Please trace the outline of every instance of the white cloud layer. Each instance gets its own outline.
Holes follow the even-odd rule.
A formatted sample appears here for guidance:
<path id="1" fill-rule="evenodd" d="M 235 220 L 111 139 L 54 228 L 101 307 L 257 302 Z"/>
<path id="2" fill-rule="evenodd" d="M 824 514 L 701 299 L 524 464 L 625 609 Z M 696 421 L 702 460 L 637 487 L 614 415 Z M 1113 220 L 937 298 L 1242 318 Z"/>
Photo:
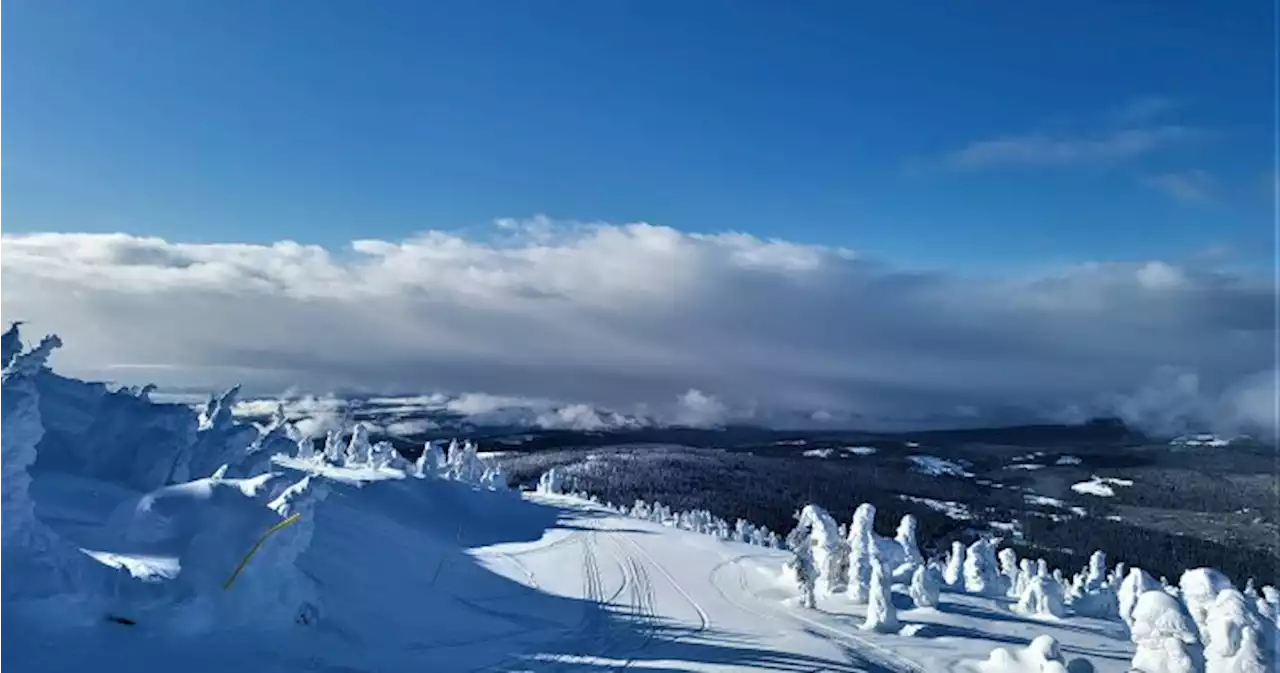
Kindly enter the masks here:
<path id="1" fill-rule="evenodd" d="M 185 244 L 125 235 L 45 234 L 3 237 L 3 311 L 6 320 L 26 319 L 34 330 L 58 331 L 68 343 L 54 364 L 68 373 L 125 382 L 215 388 L 243 382 L 248 394 L 270 394 L 295 385 L 300 391 L 449 392 L 455 411 L 470 416 L 499 413 L 517 398 L 565 402 L 534 410 L 543 423 L 585 428 L 613 422 L 599 408 L 671 418 L 693 425 L 803 418 L 812 422 L 866 427 L 988 422 L 1115 412 L 1168 425 L 1171 407 L 1204 423 L 1259 432 L 1275 426 L 1274 289 L 1271 280 L 1164 263 L 1086 264 L 1033 277 L 974 277 L 909 271 L 859 258 L 846 250 L 762 240 L 736 233 L 701 235 L 645 224 L 563 224 L 537 219 L 500 222 L 499 237 L 484 241 L 435 230 L 404 241 L 360 240 L 344 251 L 299 244 Z"/>

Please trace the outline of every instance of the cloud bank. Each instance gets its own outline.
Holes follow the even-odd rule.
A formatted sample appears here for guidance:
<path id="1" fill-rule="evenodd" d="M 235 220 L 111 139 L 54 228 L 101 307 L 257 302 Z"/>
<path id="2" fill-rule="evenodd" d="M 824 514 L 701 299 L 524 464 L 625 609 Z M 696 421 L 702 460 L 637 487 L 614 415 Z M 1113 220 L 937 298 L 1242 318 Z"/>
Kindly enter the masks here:
<path id="1" fill-rule="evenodd" d="M 965 424 L 1122 413 L 1134 420 L 1261 432 L 1275 427 L 1275 289 L 1270 279 L 1151 261 L 1074 266 L 1029 277 L 976 277 L 918 272 L 860 258 L 848 250 L 761 239 L 738 233 L 693 234 L 648 224 L 559 223 L 538 217 L 527 221 L 502 220 L 488 239 L 433 230 L 403 241 L 357 240 L 341 251 L 303 244 L 188 244 L 127 235 L 43 234 L 3 237 L 2 298 L 5 320 L 26 319 L 33 329 L 59 332 L 67 342 L 55 365 L 69 373 L 127 383 L 213 388 L 244 382 L 246 393 L 271 394 L 290 387 L 308 393 L 348 390 L 391 393 L 444 391 L 470 415 L 504 397 L 563 401 L 542 411 L 546 423 L 580 428 L 609 422 L 598 409 L 672 417 L 695 426 L 745 421 L 786 425 L 801 417 L 812 423 L 865 427 Z"/>

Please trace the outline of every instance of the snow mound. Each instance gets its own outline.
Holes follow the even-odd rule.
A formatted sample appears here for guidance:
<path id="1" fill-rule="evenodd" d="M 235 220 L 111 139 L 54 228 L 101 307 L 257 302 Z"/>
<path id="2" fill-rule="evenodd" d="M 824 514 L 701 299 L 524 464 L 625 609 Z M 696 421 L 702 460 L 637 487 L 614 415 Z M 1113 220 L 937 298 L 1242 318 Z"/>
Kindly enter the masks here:
<path id="1" fill-rule="evenodd" d="M 999 648 L 992 651 L 988 659 L 978 664 L 976 669 L 982 673 L 1084 673 L 1094 671 L 1093 666 L 1083 659 L 1074 659 L 1068 662 L 1061 652 L 1057 641 L 1051 636 L 1043 635 L 1036 638 L 1025 648 L 1014 650 Z"/>

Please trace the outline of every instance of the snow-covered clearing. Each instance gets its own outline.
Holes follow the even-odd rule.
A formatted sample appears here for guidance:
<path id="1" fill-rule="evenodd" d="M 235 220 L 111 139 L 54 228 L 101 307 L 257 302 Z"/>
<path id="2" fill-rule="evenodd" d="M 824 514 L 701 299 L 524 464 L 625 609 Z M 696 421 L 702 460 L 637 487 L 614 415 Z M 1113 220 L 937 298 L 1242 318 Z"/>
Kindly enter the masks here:
<path id="1" fill-rule="evenodd" d="M 1132 486 L 1133 482 L 1130 480 L 1118 478 L 1105 478 L 1094 475 L 1089 481 L 1081 482 L 1071 485 L 1072 490 L 1080 494 L 1091 495 L 1099 497 L 1113 497 L 1115 494 L 1114 486 Z"/>
<path id="2" fill-rule="evenodd" d="M 1046 506 L 1050 506 L 1062 508 L 1066 506 L 1063 501 L 1055 498 L 1034 494 L 1024 494 L 1024 499 L 1028 504 Z"/>
<path id="3" fill-rule="evenodd" d="M 866 456 L 875 454 L 879 451 L 874 447 L 862 446 L 849 446 L 842 449 L 844 451 L 850 454 L 861 456 Z"/>
<path id="4" fill-rule="evenodd" d="M 834 450 L 830 448 L 824 448 L 822 449 L 813 449 L 804 451 L 801 455 L 808 457 L 829 458 L 834 452 Z"/>
<path id="5" fill-rule="evenodd" d="M 929 455 L 913 455 L 907 457 L 918 472 L 932 476 L 944 476 L 973 477 L 973 474 L 965 470 L 963 466 L 955 462 Z"/>
<path id="6" fill-rule="evenodd" d="M 971 520 L 973 517 L 968 507 L 962 503 L 951 501 L 944 501 L 928 498 L 904 495 L 900 495 L 899 498 L 905 501 L 913 502 L 925 505 L 955 520 Z"/>

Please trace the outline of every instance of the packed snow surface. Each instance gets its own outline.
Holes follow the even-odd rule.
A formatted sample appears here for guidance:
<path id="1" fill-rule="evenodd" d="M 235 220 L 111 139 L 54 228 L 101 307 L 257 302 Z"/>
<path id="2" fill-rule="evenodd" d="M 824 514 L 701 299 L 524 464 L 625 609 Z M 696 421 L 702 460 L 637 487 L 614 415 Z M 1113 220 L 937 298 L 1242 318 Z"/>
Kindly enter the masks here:
<path id="1" fill-rule="evenodd" d="M 1072 490 L 1080 494 L 1091 495 L 1099 497 L 1113 497 L 1115 494 L 1114 486 L 1132 486 L 1133 482 L 1131 480 L 1116 478 L 1105 478 L 1094 475 L 1089 481 L 1081 482 L 1072 485 Z"/>

